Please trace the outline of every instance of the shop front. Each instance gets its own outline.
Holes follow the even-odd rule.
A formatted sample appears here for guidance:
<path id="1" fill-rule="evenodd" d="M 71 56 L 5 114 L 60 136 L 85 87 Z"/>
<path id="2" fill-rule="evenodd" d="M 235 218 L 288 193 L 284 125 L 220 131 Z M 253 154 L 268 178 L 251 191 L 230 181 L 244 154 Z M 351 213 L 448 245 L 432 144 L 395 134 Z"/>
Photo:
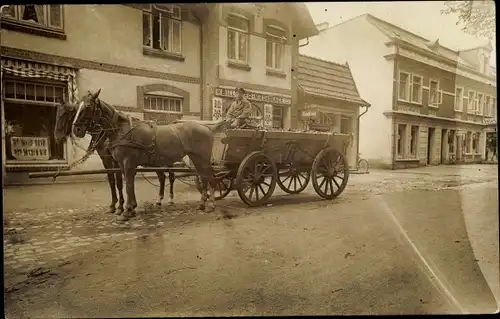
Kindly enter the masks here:
<path id="1" fill-rule="evenodd" d="M 3 164 L 7 172 L 25 172 L 37 170 L 50 170 L 68 166 L 70 158 L 66 143 L 60 144 L 56 143 L 54 136 L 56 113 L 56 108 L 60 99 L 72 100 L 76 95 L 75 70 L 69 68 L 11 59 L 2 58 L 2 100 L 3 150 Z"/>
<path id="2" fill-rule="evenodd" d="M 290 127 L 290 109 L 292 104 L 290 96 L 271 94 L 244 89 L 246 90 L 245 98 L 252 104 L 252 119 L 256 122 L 265 127 L 270 127 L 280 129 L 285 129 Z M 221 86 L 215 88 L 212 106 L 212 120 L 223 119 L 227 111 L 231 104 L 236 98 L 236 87 L 219 87 Z"/>

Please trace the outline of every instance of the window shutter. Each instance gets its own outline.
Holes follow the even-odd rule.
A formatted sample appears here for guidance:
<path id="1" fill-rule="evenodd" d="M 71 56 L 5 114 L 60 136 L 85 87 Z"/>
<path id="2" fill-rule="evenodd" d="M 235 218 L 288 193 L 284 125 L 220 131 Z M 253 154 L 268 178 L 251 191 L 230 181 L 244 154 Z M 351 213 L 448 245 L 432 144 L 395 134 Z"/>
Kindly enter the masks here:
<path id="1" fill-rule="evenodd" d="M 216 97 L 215 96 L 212 100 L 212 120 L 219 120 L 224 118 L 223 109 L 223 102 L 222 98 Z"/>

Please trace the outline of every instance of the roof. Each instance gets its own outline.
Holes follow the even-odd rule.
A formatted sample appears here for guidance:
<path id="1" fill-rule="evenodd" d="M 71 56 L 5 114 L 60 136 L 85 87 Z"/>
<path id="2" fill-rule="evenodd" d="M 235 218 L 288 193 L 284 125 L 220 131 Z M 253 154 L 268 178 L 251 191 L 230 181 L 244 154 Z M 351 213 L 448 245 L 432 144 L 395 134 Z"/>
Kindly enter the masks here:
<path id="1" fill-rule="evenodd" d="M 437 49 L 432 49 L 429 45 L 431 41 L 427 39 L 381 19 L 370 14 L 366 14 L 367 21 L 371 23 L 391 39 L 401 40 L 421 49 L 448 59 L 469 67 L 474 68 L 471 64 L 459 57 L 458 52 L 438 44 Z M 431 42 L 435 42 L 435 39 Z"/>
<path id="2" fill-rule="evenodd" d="M 305 38 L 314 36 L 320 34 L 313 20 L 307 7 L 304 3 L 298 2 L 290 2 L 286 4 L 291 5 L 293 15 L 292 18 L 294 23 L 297 27 L 297 29 L 294 28 L 293 32 L 296 34 L 298 41 Z"/>
<path id="3" fill-rule="evenodd" d="M 359 104 L 363 106 L 369 106 L 370 104 L 363 100 L 360 96 L 351 72 L 349 66 L 340 64 L 311 57 L 300 53 L 299 58 L 299 63 L 298 78 L 299 84 L 307 94 L 339 100 Z"/>

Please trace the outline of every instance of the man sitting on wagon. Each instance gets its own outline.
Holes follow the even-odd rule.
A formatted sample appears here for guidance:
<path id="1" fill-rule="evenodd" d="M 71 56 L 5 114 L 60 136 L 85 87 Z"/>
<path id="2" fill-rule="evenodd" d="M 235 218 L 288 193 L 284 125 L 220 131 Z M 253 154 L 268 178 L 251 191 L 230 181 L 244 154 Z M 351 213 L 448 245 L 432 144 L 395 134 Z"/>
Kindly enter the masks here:
<path id="1" fill-rule="evenodd" d="M 252 108 L 250 102 L 244 97 L 245 91 L 243 88 L 237 88 L 237 95 L 236 99 L 230 106 L 226 114 L 226 119 L 230 124 L 230 128 L 239 128 L 243 127 L 248 126 Z"/>

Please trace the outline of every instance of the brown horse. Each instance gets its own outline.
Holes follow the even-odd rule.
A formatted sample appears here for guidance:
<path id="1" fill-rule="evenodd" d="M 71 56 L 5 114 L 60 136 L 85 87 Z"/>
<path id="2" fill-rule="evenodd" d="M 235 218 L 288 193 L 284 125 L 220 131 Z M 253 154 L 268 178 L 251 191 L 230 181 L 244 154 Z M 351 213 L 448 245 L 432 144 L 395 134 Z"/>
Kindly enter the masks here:
<path id="1" fill-rule="evenodd" d="M 57 109 L 55 130 L 54 135 L 57 143 L 61 143 L 71 135 L 72 124 L 76 115 L 78 108 L 77 104 L 71 104 L 65 101 L 61 101 Z M 111 193 L 111 203 L 109 207 L 108 213 L 115 213 L 119 216 L 123 211 L 124 200 L 123 191 L 123 185 L 122 172 L 117 173 L 108 173 L 107 175 Z M 119 168 L 118 164 L 112 157 L 108 141 L 101 135 L 96 132 L 91 134 L 92 138 L 88 148 L 94 146 L 102 162 L 105 169 L 110 169 Z M 163 172 L 157 172 L 159 183 L 159 192 L 156 204 L 160 207 L 164 196 L 166 177 Z M 169 171 L 170 195 L 170 199 L 169 204 L 173 204 L 173 186 L 175 179 L 175 175 Z M 119 207 L 115 208 L 117 202 Z"/>
<path id="2" fill-rule="evenodd" d="M 137 204 L 134 184 L 137 166 L 171 166 L 176 162 L 180 161 L 187 155 L 192 161 L 201 180 L 202 195 L 197 209 L 205 209 L 208 213 L 215 209 L 214 189 L 217 185 L 211 163 L 213 140 L 213 132 L 222 129 L 226 122 L 223 120 L 213 124 L 213 127 L 195 122 L 185 122 L 162 125 L 149 124 L 116 111 L 116 109 L 98 98 L 101 90 L 93 94 L 88 93 L 83 99 L 73 124 L 73 133 L 78 137 L 82 137 L 88 132 L 95 132 L 95 126 L 109 138 L 111 154 L 118 163 L 125 178 L 127 198 L 124 212 L 117 218 L 122 221 L 127 220 L 134 215 Z M 210 193 L 210 202 L 206 206 L 208 189 Z"/>

